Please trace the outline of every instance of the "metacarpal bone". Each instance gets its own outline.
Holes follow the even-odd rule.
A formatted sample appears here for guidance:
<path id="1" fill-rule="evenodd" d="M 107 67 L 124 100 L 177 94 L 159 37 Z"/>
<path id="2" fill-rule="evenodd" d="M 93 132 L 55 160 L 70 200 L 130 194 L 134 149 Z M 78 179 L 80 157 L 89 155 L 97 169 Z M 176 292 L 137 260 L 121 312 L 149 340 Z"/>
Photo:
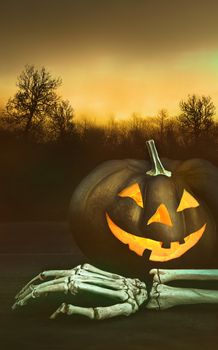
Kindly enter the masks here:
<path id="1" fill-rule="evenodd" d="M 58 293 L 75 295 L 85 291 L 89 294 L 101 295 L 109 299 L 118 300 L 122 303 L 104 307 L 85 308 L 64 303 L 54 312 L 51 318 L 55 318 L 61 314 L 65 314 L 70 315 L 77 314 L 86 316 L 92 319 L 103 319 L 121 315 L 129 315 L 137 311 L 142 304 L 146 301 L 148 297 L 145 283 L 137 279 L 126 278 L 122 276 L 101 270 L 89 264 L 84 264 L 68 270 L 56 270 L 44 271 L 34 278 L 17 294 L 15 303 L 13 309 L 27 304 L 32 299 L 45 296 L 51 293 Z M 175 280 L 218 280 L 218 270 L 177 270 L 153 269 L 149 272 L 153 277 L 153 283 L 148 302 L 145 306 L 149 309 L 163 310 L 178 305 L 202 303 L 218 303 L 218 291 L 199 289 L 171 287 L 163 284 Z"/>
<path id="2" fill-rule="evenodd" d="M 14 309 L 20 306 L 26 305 L 31 299 L 46 296 L 51 293 L 59 293 L 76 295 L 82 291 L 91 294 L 95 294 L 103 296 L 109 299 L 118 300 L 124 303 L 128 303 L 134 306 L 133 309 L 137 306 L 141 305 L 147 298 L 147 293 L 145 284 L 137 279 L 124 278 L 123 276 L 118 275 L 102 271 L 88 264 L 86 264 L 70 270 L 60 270 L 59 272 L 56 270 L 46 271 L 32 279 L 31 282 L 35 282 L 43 279 L 44 280 L 51 276 L 55 277 L 54 279 L 37 284 L 29 283 L 19 292 L 16 298 L 16 301 L 12 308 Z M 64 307 L 60 307 L 57 312 L 62 313 Z M 65 306 L 64 310 L 68 310 Z"/>
<path id="3" fill-rule="evenodd" d="M 81 266 L 83 271 L 85 270 L 91 272 L 96 273 L 98 275 L 102 275 L 106 277 L 110 278 L 114 280 L 115 279 L 124 279 L 124 277 L 117 274 L 108 272 L 95 267 L 96 266 L 91 265 L 87 263 Z"/>

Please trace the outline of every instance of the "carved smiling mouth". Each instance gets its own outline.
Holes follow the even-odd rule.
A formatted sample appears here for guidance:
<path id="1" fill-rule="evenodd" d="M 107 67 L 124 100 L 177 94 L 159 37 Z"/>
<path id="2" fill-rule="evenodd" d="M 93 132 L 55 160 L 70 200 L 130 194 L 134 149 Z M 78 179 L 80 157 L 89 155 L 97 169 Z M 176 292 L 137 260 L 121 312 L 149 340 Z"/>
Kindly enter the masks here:
<path id="1" fill-rule="evenodd" d="M 151 251 L 150 255 L 149 260 L 154 261 L 158 261 L 163 262 L 171 260 L 177 258 L 181 256 L 195 245 L 201 238 L 206 228 L 206 223 L 198 230 L 190 234 L 184 238 L 184 243 L 175 242 L 171 242 L 170 248 L 162 248 L 163 242 L 157 241 L 152 239 L 136 236 L 123 230 L 117 225 L 113 222 L 108 213 L 106 213 L 106 219 L 110 230 L 117 239 L 123 243 L 128 245 L 130 250 L 134 251 L 137 255 L 142 256 L 145 250 L 147 249 Z"/>

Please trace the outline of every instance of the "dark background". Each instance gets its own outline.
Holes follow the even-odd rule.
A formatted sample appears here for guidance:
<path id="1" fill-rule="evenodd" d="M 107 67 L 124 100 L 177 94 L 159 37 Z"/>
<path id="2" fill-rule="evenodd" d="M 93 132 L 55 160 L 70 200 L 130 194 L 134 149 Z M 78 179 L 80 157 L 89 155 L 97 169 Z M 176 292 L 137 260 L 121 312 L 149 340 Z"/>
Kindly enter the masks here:
<path id="1" fill-rule="evenodd" d="M 15 312 L 11 310 L 14 296 L 24 284 L 41 271 L 49 269 L 69 269 L 87 260 L 76 246 L 68 226 L 68 209 L 71 196 L 75 187 L 97 164 L 110 159 L 135 158 L 147 159 L 147 152 L 145 148 L 145 140 L 154 137 L 160 155 L 175 159 L 187 159 L 200 156 L 218 165 L 216 131 L 213 136 L 205 134 L 196 143 L 192 136 L 180 133 L 180 129 L 171 129 L 167 126 L 161 140 L 158 130 L 133 124 L 129 126 L 128 132 L 123 134 L 115 128 L 110 135 L 104 127 L 90 125 L 80 137 L 75 133 L 68 141 L 40 142 L 36 139 L 26 140 L 10 132 L 2 131 L 0 153 L 1 161 L 0 184 L 1 188 L 0 207 L 0 233 L 0 341 L 3 349 L 50 349 L 111 349 L 160 349 L 201 349 L 217 346 L 217 305 L 199 305 L 178 307 L 161 312 L 149 311 L 143 308 L 136 314 L 127 318 L 123 317 L 100 322 L 87 320 L 80 317 L 62 317 L 54 321 L 49 320 L 49 315 L 63 302 L 63 295 L 55 300 L 48 299 L 41 300 Z M 213 130 L 216 130 L 216 123 Z"/>
<path id="2" fill-rule="evenodd" d="M 130 156 L 143 158 L 145 151 L 144 141 L 138 138 L 124 146 L 110 147 L 94 134 L 90 140 L 83 139 L 83 142 L 74 139 L 70 145 L 33 143 L 20 140 L 11 141 L 1 154 L 1 161 L 3 165 L 1 173 L 1 189 L 0 260 L 0 337 L 2 349 L 67 349 L 71 348 L 76 349 L 140 349 L 203 349 L 207 347 L 216 348 L 218 339 L 217 332 L 217 321 L 218 310 L 216 305 L 200 305 L 177 307 L 161 312 L 149 311 L 143 308 L 137 313 L 127 318 L 123 317 L 100 322 L 96 321 L 91 321 L 81 317 L 62 317 L 54 321 L 49 320 L 49 315 L 64 301 L 61 295 L 57 300 L 45 299 L 15 312 L 11 310 L 14 296 L 24 284 L 41 271 L 49 269 L 67 269 L 87 261 L 75 244 L 67 222 L 68 208 L 71 195 L 76 184 L 96 165 L 104 160 L 117 157 L 122 158 Z M 160 144 L 157 138 L 157 145 L 162 156 L 166 152 L 168 156 L 173 155 L 177 158 L 187 158 L 203 153 L 216 164 L 217 158 L 216 152 L 211 152 L 214 144 L 212 139 L 205 145 L 203 139 L 198 148 L 191 146 L 182 146 L 168 137 L 168 143 Z M 98 143 L 102 142 L 103 147 L 99 147 Z M 131 148 L 135 142 L 135 149 Z"/>
<path id="3" fill-rule="evenodd" d="M 196 158 L 201 158 L 211 161 L 214 165 L 218 165 L 218 130 L 217 123 L 195 141 L 194 136 L 190 133 L 186 133 L 179 126 L 176 119 L 170 119 L 167 123 L 161 136 L 158 126 L 153 127 L 146 121 L 136 119 L 118 129 L 117 127 L 101 126 L 93 124 L 84 127 L 82 134 L 78 134 L 75 124 L 75 130 L 68 140 L 57 140 L 50 142 L 41 142 L 37 139 L 26 141 L 21 137 L 17 137 L 17 133 L 0 130 L 0 162 L 1 166 L 0 179 L 0 221 L 31 220 L 67 220 L 69 202 L 74 189 L 81 180 L 85 176 L 99 164 L 107 160 L 128 158 L 143 159 L 149 159 L 145 141 L 154 138 L 160 157 L 182 160 Z"/>
<path id="4" fill-rule="evenodd" d="M 180 126 L 174 112 L 179 108 L 179 99 L 185 99 L 188 93 L 210 94 L 217 103 L 217 1 L 136 1 L 129 0 L 109 1 L 96 0 L 88 1 L 41 1 L 11 0 L 0 4 L 1 19 L 0 24 L 1 51 L 0 58 L 0 116 L 4 118 L 7 99 L 14 94 L 16 77 L 27 63 L 40 66 L 44 65 L 56 75 L 62 75 L 65 83 L 64 98 L 69 98 L 74 107 L 86 108 L 91 99 L 91 108 L 102 98 L 113 108 L 107 111 L 103 108 L 100 120 L 112 112 L 117 116 L 116 106 L 128 116 L 133 113 L 132 117 L 124 124 L 114 123 L 113 119 L 104 126 L 86 120 L 76 124 L 74 117 L 69 139 L 52 139 L 39 128 L 32 130 L 27 141 L 18 130 L 0 124 L 0 345 L 1 349 L 125 349 L 193 349 L 216 348 L 218 340 L 217 306 L 209 305 L 177 307 L 160 313 L 143 309 L 129 318 L 122 317 L 101 322 L 90 321 L 79 317 L 62 318 L 52 322 L 48 317 L 62 301 L 60 297 L 57 301 L 48 299 L 15 312 L 11 310 L 14 296 L 24 284 L 41 271 L 48 269 L 69 269 L 87 260 L 77 248 L 67 224 L 69 202 L 74 189 L 84 176 L 100 163 L 107 160 L 128 158 L 147 159 L 145 141 L 154 137 L 160 156 L 176 159 L 204 158 L 218 166 L 218 129 L 215 113 L 213 126 L 197 136 Z M 151 104 L 150 110 L 168 107 L 171 111 L 161 128 L 159 119 L 144 119 L 148 112 L 142 108 Z M 103 67 L 103 74 L 99 67 L 106 57 L 110 58 Z M 126 112 L 127 99 L 134 108 Z M 143 118 L 137 116 L 138 109 L 143 110 Z M 78 105 L 78 97 L 83 99 L 84 104 Z M 74 115 L 80 115 L 82 111 L 76 110 Z M 141 109 L 137 104 L 139 100 L 142 104 Z M 136 96 L 139 90 L 141 99 Z"/>
<path id="5" fill-rule="evenodd" d="M 142 309 L 137 313 L 129 317 L 123 317 L 102 321 L 92 321 L 77 316 L 60 318 L 56 320 L 49 320 L 49 316 L 63 300 L 63 296 L 56 300 L 46 299 L 15 312 L 10 310 L 15 293 L 29 280 L 40 272 L 46 269 L 59 269 L 73 267 L 87 260 L 76 247 L 68 230 L 66 223 L 54 222 L 36 222 L 5 224 L 1 224 L 0 269 L 1 286 L 0 291 L 0 336 L 2 349 L 70 349 L 130 349 L 134 350 L 143 349 L 195 349 L 216 348 L 218 339 L 217 332 L 217 305 L 199 305 L 179 307 L 159 312 Z"/>

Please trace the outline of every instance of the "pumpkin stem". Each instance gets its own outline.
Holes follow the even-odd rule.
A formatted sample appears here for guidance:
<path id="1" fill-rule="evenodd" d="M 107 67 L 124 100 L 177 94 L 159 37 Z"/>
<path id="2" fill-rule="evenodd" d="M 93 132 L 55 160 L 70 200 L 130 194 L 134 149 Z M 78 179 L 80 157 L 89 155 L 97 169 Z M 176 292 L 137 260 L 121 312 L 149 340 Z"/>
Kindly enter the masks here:
<path id="1" fill-rule="evenodd" d="M 151 160 L 153 168 L 145 173 L 151 176 L 153 176 L 164 175 L 168 177 L 171 177 L 172 173 L 164 168 L 163 164 L 162 164 L 157 151 L 154 140 L 148 140 L 150 141 L 146 141 L 146 143 Z"/>

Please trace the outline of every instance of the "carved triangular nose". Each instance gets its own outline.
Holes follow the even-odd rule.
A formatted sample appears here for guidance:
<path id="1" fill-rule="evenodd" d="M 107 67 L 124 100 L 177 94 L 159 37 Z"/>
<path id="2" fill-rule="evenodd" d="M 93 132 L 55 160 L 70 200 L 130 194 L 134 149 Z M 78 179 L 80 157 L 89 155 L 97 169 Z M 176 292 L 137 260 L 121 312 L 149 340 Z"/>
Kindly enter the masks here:
<path id="1" fill-rule="evenodd" d="M 163 204 L 161 204 L 151 218 L 148 220 L 147 225 L 150 225 L 152 223 L 161 223 L 172 227 L 173 225 L 171 220 L 170 215 L 165 205 Z"/>

